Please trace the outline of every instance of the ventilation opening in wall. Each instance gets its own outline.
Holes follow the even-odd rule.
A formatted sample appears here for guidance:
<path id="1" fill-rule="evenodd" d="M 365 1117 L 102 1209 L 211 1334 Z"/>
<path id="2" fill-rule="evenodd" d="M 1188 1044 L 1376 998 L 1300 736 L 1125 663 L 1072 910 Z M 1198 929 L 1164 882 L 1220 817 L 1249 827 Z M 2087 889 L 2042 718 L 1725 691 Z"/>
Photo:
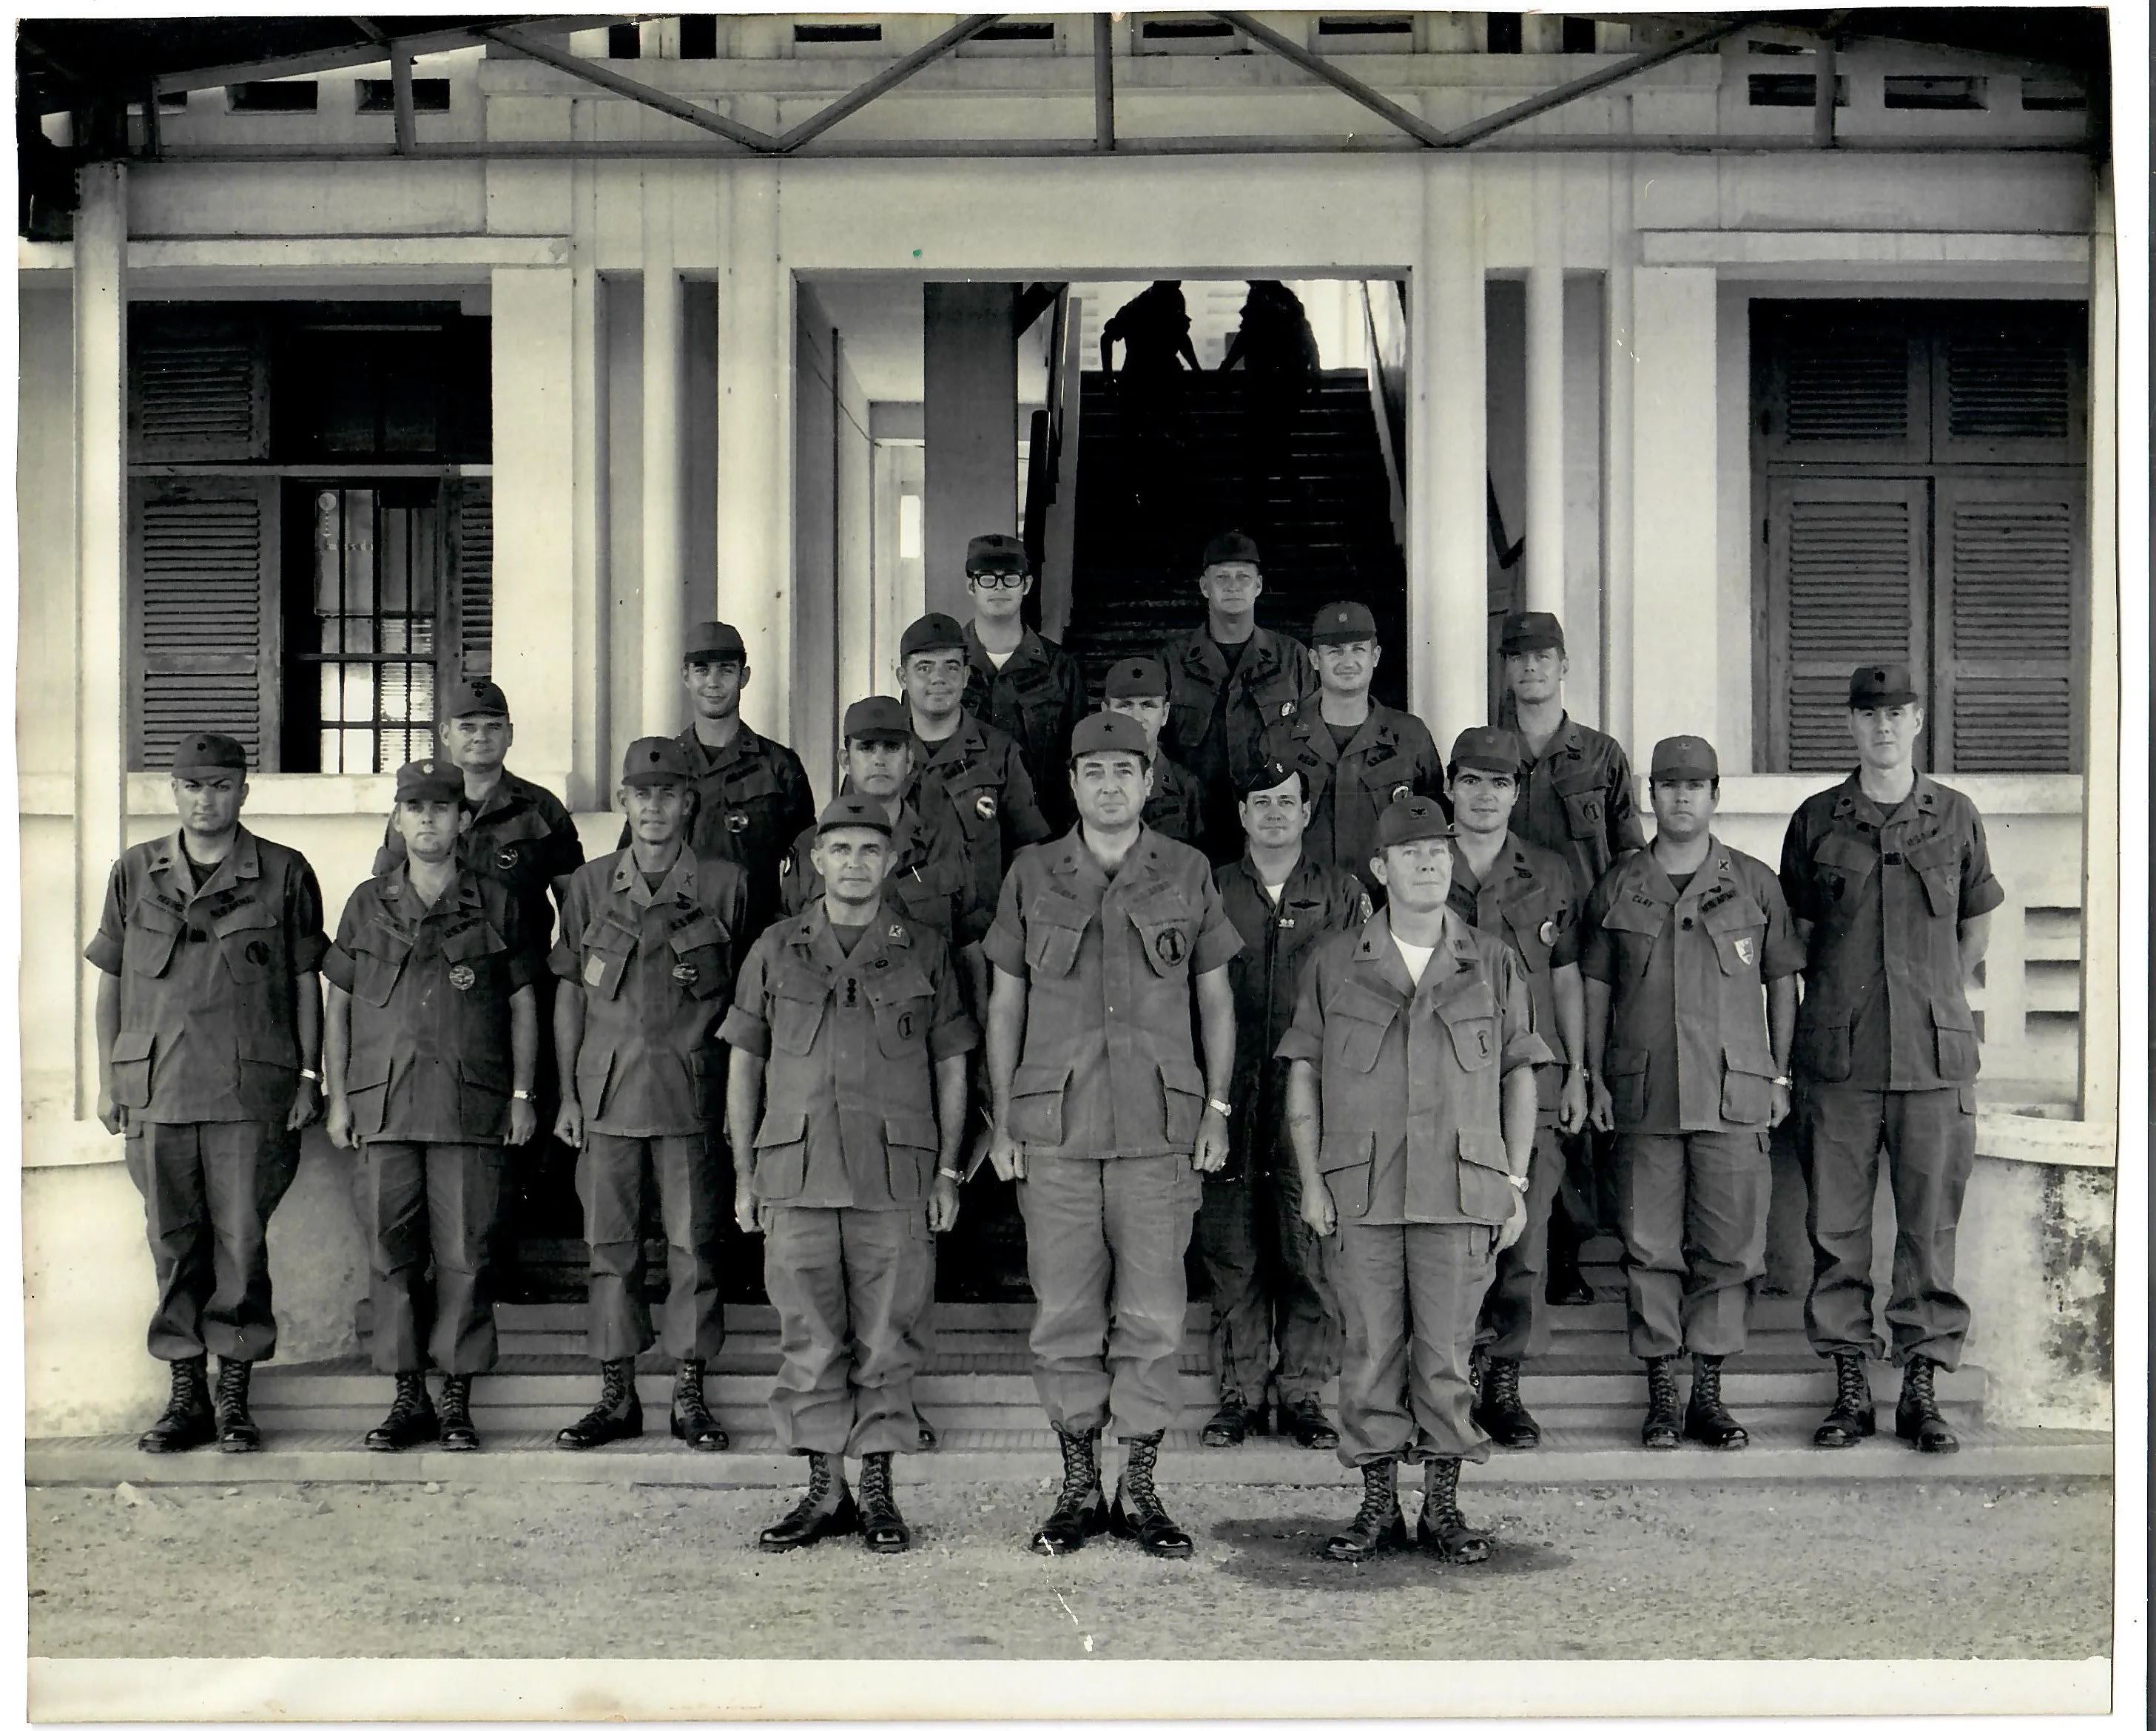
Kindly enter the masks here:
<path id="1" fill-rule="evenodd" d="M 882 25 L 875 23 L 839 23 L 796 24 L 793 28 L 793 39 L 797 44 L 880 43 L 882 37 Z"/>
<path id="2" fill-rule="evenodd" d="M 1560 51 L 1567 55 L 1591 54 L 1598 52 L 1596 23 L 1593 18 L 1565 17 L 1560 20 L 1561 30 Z"/>
<path id="3" fill-rule="evenodd" d="M 639 25 L 631 23 L 609 26 L 607 32 L 607 58 L 617 59 L 634 59 L 641 58 L 641 36 Z"/>
<path id="4" fill-rule="evenodd" d="M 2025 111 L 2083 111 L 2087 106 L 2087 90 L 2076 81 L 2061 79 L 2023 79 L 2020 88 L 2020 105 Z"/>
<path id="5" fill-rule="evenodd" d="M 166 112 L 182 111 L 187 107 L 188 93 L 183 91 L 161 92 L 157 99 L 157 104 L 160 110 Z"/>
<path id="6" fill-rule="evenodd" d="M 1888 109 L 1966 111 L 1985 109 L 1985 79 L 1973 76 L 1889 75 L 1884 79 L 1884 106 Z"/>
<path id="7" fill-rule="evenodd" d="M 228 87 L 229 109 L 234 113 L 276 113 L 314 112 L 317 108 L 318 88 L 313 80 L 279 80 L 242 84 Z"/>
<path id="8" fill-rule="evenodd" d="M 684 14 L 680 18 L 679 58 L 685 60 L 709 60 L 717 59 L 717 18 L 713 14 Z"/>
<path id="9" fill-rule="evenodd" d="M 362 114 L 387 114 L 394 112 L 394 88 L 393 79 L 362 79 L 356 81 L 357 111 Z M 450 84 L 447 79 L 414 79 L 412 83 L 413 111 L 423 113 L 446 113 L 451 108 Z"/>
<path id="10" fill-rule="evenodd" d="M 1518 13 L 1493 13 L 1487 15 L 1486 44 L 1486 52 L 1495 54 L 1517 54 L 1524 52 L 1523 15 Z"/>
<path id="11" fill-rule="evenodd" d="M 1317 26 L 1320 37 L 1399 37 L 1412 35 L 1412 20 L 1399 17 L 1321 17 Z"/>
<path id="12" fill-rule="evenodd" d="M 1748 76 L 1748 105 L 1755 106 L 1810 108 L 1815 105 L 1817 79 L 1812 74 L 1756 74 Z M 1849 106 L 1847 79 L 1838 75 L 1835 81 L 1835 105 L 1838 109 Z"/>
<path id="13" fill-rule="evenodd" d="M 1231 38 L 1234 33 L 1231 27 L 1224 22 L 1213 20 L 1168 19 L 1145 22 L 1142 27 L 1142 35 L 1147 41 L 1175 41 Z"/>
<path id="14" fill-rule="evenodd" d="M 974 35 L 973 40 L 983 42 L 1052 42 L 1055 38 L 1055 27 L 1052 22 L 1007 21 L 986 27 Z"/>

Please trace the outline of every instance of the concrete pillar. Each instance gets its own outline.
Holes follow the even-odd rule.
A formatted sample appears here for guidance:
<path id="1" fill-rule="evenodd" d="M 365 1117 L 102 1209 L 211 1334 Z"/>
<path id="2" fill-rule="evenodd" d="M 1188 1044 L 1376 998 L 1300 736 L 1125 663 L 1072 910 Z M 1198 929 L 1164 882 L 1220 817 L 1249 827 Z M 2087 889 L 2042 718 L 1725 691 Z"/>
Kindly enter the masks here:
<path id="1" fill-rule="evenodd" d="M 1633 625 L 1633 456 L 1635 393 L 1633 237 L 1630 206 L 1633 170 L 1628 160 L 1614 159 L 1610 172 L 1610 262 L 1607 276 L 1604 444 L 1607 465 L 1604 526 L 1604 622 L 1602 640 L 1604 728 L 1626 746 L 1629 756 L 1637 756 L 1631 648 Z"/>
<path id="2" fill-rule="evenodd" d="M 609 484 L 609 423 L 605 305 L 593 245 L 598 219 L 598 169 L 593 163 L 573 166 L 572 266 L 573 341 L 572 388 L 578 407 L 572 436 L 574 614 L 572 633 L 577 648 L 572 667 L 572 761 L 567 797 L 573 809 L 605 806 L 619 759 L 610 726 L 611 589 L 607 528 Z M 578 104 L 578 123 L 588 131 L 590 104 Z"/>
<path id="3" fill-rule="evenodd" d="M 684 704 L 680 668 L 685 622 L 682 564 L 681 356 L 682 288 L 675 259 L 672 166 L 654 162 L 644 166 L 642 378 L 642 559 L 641 710 L 645 734 L 670 735 L 680 730 Z"/>
<path id="4" fill-rule="evenodd" d="M 127 525 L 127 172 L 121 163 L 94 163 L 81 169 L 74 242 L 74 306 L 76 646 L 74 786 L 77 904 L 74 952 L 78 956 L 98 926 L 110 865 L 126 847 L 127 609 L 126 597 Z M 78 965 L 76 1117 L 94 1119 L 98 1068 L 94 1016 L 98 972 L 85 962 Z"/>
<path id="5" fill-rule="evenodd" d="M 2088 443 L 2090 584 L 2087 730 L 2083 755 L 2084 797 L 2081 1111 L 2085 1121 L 2115 1123 L 2120 1107 L 2121 688 L 2118 538 L 2119 317 L 2115 203 L 2111 169 L 2100 168 L 2092 245 L 2090 312 Z"/>
<path id="6" fill-rule="evenodd" d="M 1409 622 L 1410 707 L 1427 720 L 1443 751 L 1463 729 L 1487 720 L 1487 662 L 1484 274 L 1471 162 L 1441 160 L 1426 164 L 1424 246 L 1411 282 Z"/>
<path id="7" fill-rule="evenodd" d="M 1526 592 L 1527 609 L 1565 616 L 1564 327 L 1560 164 L 1539 157 L 1533 166 L 1533 254 L 1526 283 Z"/>
<path id="8" fill-rule="evenodd" d="M 929 283 L 923 285 L 926 465 L 925 525 L 926 595 L 928 609 L 967 617 L 963 561 L 967 542 L 977 534 L 1017 532 L 1017 346 L 1012 330 L 1018 284 L 1011 282 Z"/>

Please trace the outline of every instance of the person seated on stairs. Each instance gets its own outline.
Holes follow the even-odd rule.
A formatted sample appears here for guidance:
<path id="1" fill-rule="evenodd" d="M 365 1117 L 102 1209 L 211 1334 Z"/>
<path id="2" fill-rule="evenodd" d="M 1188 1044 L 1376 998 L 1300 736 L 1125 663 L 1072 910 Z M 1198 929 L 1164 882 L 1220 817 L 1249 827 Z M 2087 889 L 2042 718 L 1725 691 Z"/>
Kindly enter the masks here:
<path id="1" fill-rule="evenodd" d="M 1104 710 L 1132 717 L 1144 731 L 1152 753 L 1149 761 L 1152 783 L 1142 812 L 1142 822 L 1152 832 L 1188 845 L 1197 846 L 1202 822 L 1202 789 L 1191 773 L 1158 750 L 1158 741 L 1168 713 L 1168 678 L 1161 663 L 1152 658 L 1130 658 L 1116 663 L 1108 672 L 1104 684 Z"/>
<path id="2" fill-rule="evenodd" d="M 739 863 L 690 849 L 698 766 L 686 746 L 671 738 L 644 737 L 626 750 L 618 798 L 632 832 L 630 847 L 582 867 L 568 882 L 550 966 L 559 980 L 552 1031 L 564 1090 L 555 1134 L 579 1153 L 577 1175 L 588 1247 L 588 1350 L 602 1366 L 603 1391 L 596 1406 L 556 1436 L 557 1447 L 578 1451 L 641 1435 L 644 1416 L 635 1384 L 635 1360 L 654 1339 L 644 1288 L 643 1217 L 655 1191 L 668 1246 L 669 1289 L 659 1339 L 677 1366 L 670 1416 L 671 1433 L 694 1451 L 724 1451 L 728 1435 L 706 1404 L 704 1369 L 720 1355 L 725 1333 L 718 1263 L 721 1216 L 726 1205 L 725 1155 L 717 1138 L 721 1053 L 711 1037 L 732 996 L 736 967 L 747 944 L 749 875 Z"/>
<path id="3" fill-rule="evenodd" d="M 1084 676 L 1075 656 L 1023 622 L 1023 603 L 1034 587 L 1030 560 L 1021 540 L 1009 534 L 988 534 L 972 538 L 966 555 L 966 573 L 974 616 L 963 627 L 968 655 L 963 707 L 1013 737 L 1019 747 L 1050 832 L 1065 830 L 1075 819 L 1061 767 L 1067 761 L 1070 731 L 1087 711 Z"/>
<path id="4" fill-rule="evenodd" d="M 1744 1347 L 1749 1283 L 1763 1276 L 1771 1180 L 1767 1135 L 1790 1109 L 1788 1065 L 1796 1016 L 1796 976 L 1804 956 L 1774 871 L 1711 833 L 1719 789 L 1717 755 L 1704 739 L 1677 735 L 1656 743 L 1649 770 L 1656 839 L 1611 867 L 1589 896 L 1580 968 L 1585 978 L 1587 1052 L 1595 1124 L 1614 1132 L 1630 1349 L 1647 1365 L 1649 1403 L 1641 1439 L 1649 1448 L 1677 1447 L 1681 1436 L 1718 1449 L 1742 1448 L 1749 1438 L 1721 1401 L 1722 1361 Z M 1692 1355 L 1693 1385 L 1680 1419 L 1674 1357 L 1681 1349 Z"/>
<path id="5" fill-rule="evenodd" d="M 819 814 L 814 862 L 824 893 L 803 914 L 773 924 L 751 949 L 719 1036 L 732 1048 L 726 1098 L 740 1229 L 764 1234 L 766 1288 L 778 1314 L 781 1364 L 769 1401 L 781 1449 L 808 1457 L 809 1487 L 798 1505 L 758 1537 L 762 1549 L 783 1552 L 857 1530 L 871 1552 L 902 1552 L 911 1539 L 893 1492 L 892 1456 L 922 1447 L 913 1384 L 927 1357 L 922 1330 L 934 1290 L 932 1239 L 957 1219 L 968 1095 L 967 1055 L 979 1044 L 979 1028 L 963 1005 L 950 946 L 942 935 L 906 916 L 884 894 L 891 858 L 891 819 L 881 801 L 842 795 Z M 861 1459 L 858 1500 L 845 1482 L 843 1457 Z"/>

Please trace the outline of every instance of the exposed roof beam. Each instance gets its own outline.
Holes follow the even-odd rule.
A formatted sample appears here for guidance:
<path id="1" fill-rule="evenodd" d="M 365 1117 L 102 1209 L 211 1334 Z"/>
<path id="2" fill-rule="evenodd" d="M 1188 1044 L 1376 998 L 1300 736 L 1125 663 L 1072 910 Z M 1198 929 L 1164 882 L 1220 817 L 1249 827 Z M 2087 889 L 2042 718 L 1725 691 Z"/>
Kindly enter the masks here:
<path id="1" fill-rule="evenodd" d="M 1382 95 L 1366 83 L 1245 13 L 1217 11 L 1214 15 L 1282 58 L 1313 74 L 1427 146 L 1443 147 L 1449 142 L 1445 134 L 1416 115 Z"/>
<path id="2" fill-rule="evenodd" d="M 708 109 L 612 70 L 606 64 L 579 56 L 509 28 L 488 28 L 476 33 L 525 57 L 555 68 L 592 85 L 629 99 L 757 152 L 767 153 L 777 147 L 777 141 L 767 135 Z"/>
<path id="3" fill-rule="evenodd" d="M 321 50 L 266 60 L 230 64 L 161 74 L 152 80 L 152 90 L 158 94 L 179 93 L 379 64 L 388 59 L 387 41 Z M 414 56 L 476 46 L 480 38 L 472 29 L 456 28 L 397 38 Z M 531 18 L 526 27 L 552 31 L 565 31 L 598 27 L 622 21 L 619 16 L 578 17 Z"/>
<path id="4" fill-rule="evenodd" d="M 890 66 L 778 138 L 774 147 L 780 151 L 790 151 L 832 127 L 938 59 L 942 58 L 1002 16 L 995 13 L 969 16 L 917 50 Z"/>
<path id="5" fill-rule="evenodd" d="M 1667 62 L 1712 46 L 1758 22 L 1759 14 L 1742 14 L 1664 48 L 1631 56 L 1613 66 L 1584 76 L 1441 136 L 1440 144 L 1453 148 L 1472 144 L 1507 128 L 1621 83 Z"/>

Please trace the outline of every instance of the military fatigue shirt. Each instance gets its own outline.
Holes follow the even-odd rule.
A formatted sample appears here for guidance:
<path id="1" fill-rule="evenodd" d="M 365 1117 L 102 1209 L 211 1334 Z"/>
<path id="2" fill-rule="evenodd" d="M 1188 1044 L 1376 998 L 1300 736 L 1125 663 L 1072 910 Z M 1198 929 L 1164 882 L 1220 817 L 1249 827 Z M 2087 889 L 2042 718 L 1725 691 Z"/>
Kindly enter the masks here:
<path id="1" fill-rule="evenodd" d="M 1019 644 L 998 669 L 980 643 L 975 624 L 963 626 L 968 655 L 967 683 L 963 699 L 966 710 L 1014 738 L 1019 746 L 1041 812 L 1050 832 L 1067 827 L 1076 817 L 1067 777 L 1070 740 L 1074 728 L 1087 712 L 1085 678 L 1076 658 L 1057 643 L 1025 627 Z"/>
<path id="2" fill-rule="evenodd" d="M 1616 857 L 1645 845 L 1629 764 L 1622 748 L 1609 736 L 1573 720 L 1565 714 L 1541 759 L 1523 769 L 1510 826 L 1515 833 L 1564 858 L 1573 870 L 1576 900 L 1581 904 Z"/>
<path id="3" fill-rule="evenodd" d="M 335 941 L 323 959 L 323 975 L 351 996 L 345 1087 L 357 1136 L 363 1140 L 500 1143 L 505 1140 L 513 1080 L 510 998 L 538 977 L 545 964 L 521 930 L 521 906 L 501 878 L 480 875 L 465 865 L 431 908 L 412 890 L 407 866 L 400 865 L 357 886 L 346 902 Z"/>
<path id="4" fill-rule="evenodd" d="M 719 1037 L 766 1062 L 762 1114 L 755 1137 L 752 1186 L 757 1200 L 781 1206 L 886 1209 L 917 1206 L 927 1193 L 940 1148 L 933 1068 L 939 1061 L 975 1049 L 980 1030 L 962 1006 L 950 946 L 940 935 L 882 906 L 848 953 L 839 945 L 820 900 L 803 914 L 769 927 L 750 950 Z"/>
<path id="5" fill-rule="evenodd" d="M 1277 1052 L 1281 1059 L 1309 1062 L 1318 1071 L 1321 1114 L 1320 1168 L 1342 1226 L 1477 1223 L 1500 1227 L 1509 1217 L 1514 1194 L 1502 1120 L 1502 1079 L 1520 1066 L 1551 1063 L 1552 1052 L 1533 1029 L 1529 991 L 1517 958 L 1499 939 L 1473 931 L 1446 909 L 1438 941 L 1419 986 L 1412 981 L 1394 940 L 1388 910 L 1323 941 L 1304 972 L 1293 1022 Z"/>
<path id="6" fill-rule="evenodd" d="M 1220 863 L 1232 858 L 1244 844 L 1233 791 L 1260 766 L 1273 759 L 1294 761 L 1293 724 L 1318 689 L 1307 653 L 1296 640 L 1259 627 L 1245 645 L 1234 672 L 1207 627 L 1204 626 L 1159 653 L 1168 682 L 1168 710 L 1158 741 L 1160 748 L 1195 774 L 1204 791 L 1204 847 Z"/>
<path id="7" fill-rule="evenodd" d="M 1050 832 L 1036 802 L 1035 791 L 1015 740 L 999 730 L 968 714 L 951 737 L 932 745 L 916 737 L 913 742 L 917 805 L 926 817 L 940 793 L 964 842 L 969 876 L 968 914 L 994 909 L 1011 859 L 1021 848 L 1045 838 Z"/>
<path id="8" fill-rule="evenodd" d="M 992 965 L 1028 985 L 1024 1047 L 1011 1085 L 1007 1129 L 1031 1152 L 1095 1159 L 1192 1152 L 1208 1090 L 1194 1043 L 1194 977 L 1225 965 L 1242 948 L 1202 854 L 1142 830 L 1111 879 L 1086 846 L 1081 826 L 1066 835 L 1021 853 L 1005 882 L 997 919 L 983 947 Z"/>
<path id="9" fill-rule="evenodd" d="M 655 890 L 648 886 L 631 849 L 588 863 L 572 878 L 562 902 L 562 932 L 549 958 L 552 973 L 580 986 L 584 996 L 583 1031 L 575 1063 L 575 1083 L 587 1129 L 626 1138 L 704 1134 L 722 1117 L 723 1058 L 712 1037 L 728 1002 L 744 942 L 747 874 L 732 861 L 697 856 L 685 846 Z"/>
<path id="10" fill-rule="evenodd" d="M 1609 1023 L 1602 1063 L 1616 1129 L 1651 1134 L 1767 1129 L 1770 1114 L 1772 1079 L 1776 1077 L 1763 987 L 1797 971 L 1804 960 L 1779 884 L 1766 865 L 1715 838 L 1702 864 L 1680 892 L 1649 848 L 1629 855 L 1607 873 L 1589 899 L 1582 972 L 1611 986 Z"/>
<path id="11" fill-rule="evenodd" d="M 1447 804 L 1443 761 L 1424 723 L 1410 714 L 1373 704 L 1363 725 L 1344 748 L 1337 746 L 1315 699 L 1300 711 L 1288 731 L 1294 752 L 1282 760 L 1303 770 L 1311 793 L 1313 812 L 1303 842 L 1306 852 L 1356 874 L 1374 901 L 1382 904 L 1384 891 L 1370 868 L 1378 821 L 1388 804 L 1411 795 L 1426 795 Z"/>
<path id="12" fill-rule="evenodd" d="M 978 901 L 963 834 L 946 801 L 932 789 L 927 793 L 933 818 L 924 816 L 919 802 L 923 791 L 916 783 L 901 801 L 891 837 L 895 862 L 884 883 L 884 899 L 908 919 L 934 930 L 958 949 L 981 940 L 993 917 L 993 906 Z M 825 888 L 812 858 L 819 831 L 812 824 L 797 837 L 782 870 L 782 901 L 784 917 L 795 918 L 821 899 Z M 842 785 L 842 794 L 853 792 L 850 776 Z"/>
<path id="13" fill-rule="evenodd" d="M 1503 940 L 1520 960 L 1527 979 L 1536 1027 L 1558 1061 L 1537 1069 L 1538 1125 L 1555 1125 L 1560 1108 L 1565 1053 L 1558 1027 L 1553 984 L 1555 970 L 1579 962 L 1581 936 L 1580 905 L 1569 866 L 1560 856 L 1510 835 L 1486 878 L 1477 880 L 1455 843 L 1453 881 L 1447 905 L 1471 927 Z M 1584 1052 L 1571 1055 L 1584 1064 Z"/>
<path id="14" fill-rule="evenodd" d="M 111 868 L 99 926 L 84 956 L 121 981 L 121 1023 L 110 1052 L 112 1098 L 135 1121 L 167 1124 L 251 1121 L 284 1124 L 295 1097 L 301 1061 L 295 1018 L 298 991 L 310 991 L 326 946 L 319 888 L 311 866 L 299 852 L 260 839 L 241 826 L 225 858 L 196 889 L 179 833 L 130 848 Z"/>
<path id="15" fill-rule="evenodd" d="M 1857 773 L 1804 801 L 1789 821 L 1782 854 L 1781 883 L 1792 916 L 1811 925 L 1794 1059 L 1798 1074 L 1814 1081 L 1895 1092 L 1974 1083 L 1980 1055 L 1963 984 L 1957 928 L 2002 904 L 2005 894 L 1992 873 L 1983 821 L 1968 796 L 1920 773 L 1908 797 L 1890 814 L 1864 794 Z"/>
<path id="16" fill-rule="evenodd" d="M 522 939 L 542 960 L 553 930 L 554 908 L 549 894 L 585 862 L 582 843 L 573 821 L 562 802 L 546 788 L 506 771 L 475 811 L 472 823 L 459 841 L 459 862 L 482 875 L 501 880 L 518 901 Z M 393 816 L 372 868 L 377 878 L 405 863 L 403 838 L 393 828 Z"/>
<path id="17" fill-rule="evenodd" d="M 692 725 L 677 736 L 698 766 L 697 807 L 688 839 L 698 856 L 729 860 L 742 867 L 748 879 L 744 941 L 781 914 L 781 871 L 791 839 L 815 818 L 812 787 L 798 756 L 789 748 L 758 735 L 743 720 L 728 745 L 715 751 L 703 745 Z M 629 847 L 632 837 L 625 823 L 617 847 Z"/>
<path id="18" fill-rule="evenodd" d="M 1153 784 L 1141 812 L 1145 827 L 1164 837 L 1194 847 L 1200 846 L 1204 827 L 1203 790 L 1196 777 L 1163 752 L 1156 751 L 1150 761 Z"/>

